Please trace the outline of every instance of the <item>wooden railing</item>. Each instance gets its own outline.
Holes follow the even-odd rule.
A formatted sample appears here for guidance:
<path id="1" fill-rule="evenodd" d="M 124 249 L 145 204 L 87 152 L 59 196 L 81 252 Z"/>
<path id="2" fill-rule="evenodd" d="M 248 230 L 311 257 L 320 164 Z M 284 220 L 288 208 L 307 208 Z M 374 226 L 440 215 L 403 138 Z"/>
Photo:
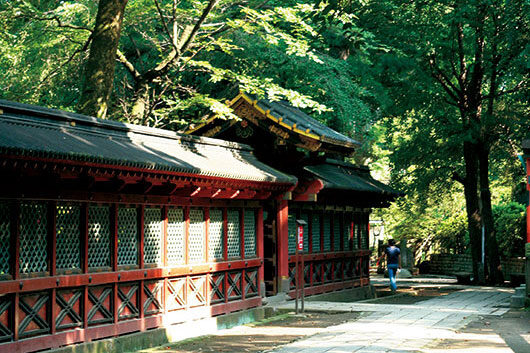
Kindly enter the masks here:
<path id="1" fill-rule="evenodd" d="M 369 285 L 369 262 L 370 250 L 355 250 L 357 251 L 336 252 L 299 255 L 303 257 L 304 267 L 304 292 L 305 296 L 354 287 Z M 296 255 L 289 255 L 290 296 L 294 298 L 294 290 L 296 286 L 296 277 L 295 273 L 296 263 Z M 298 264 L 301 265 L 301 257 Z"/>

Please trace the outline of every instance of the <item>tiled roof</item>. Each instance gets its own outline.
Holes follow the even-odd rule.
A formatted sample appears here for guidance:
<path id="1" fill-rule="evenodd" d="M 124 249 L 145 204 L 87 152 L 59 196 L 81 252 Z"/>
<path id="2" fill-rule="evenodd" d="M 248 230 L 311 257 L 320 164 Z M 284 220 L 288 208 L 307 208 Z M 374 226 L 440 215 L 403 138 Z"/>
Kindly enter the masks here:
<path id="1" fill-rule="evenodd" d="M 334 130 L 313 118 L 297 108 L 294 107 L 289 103 L 285 101 L 272 101 L 265 99 L 256 100 L 255 97 L 245 94 L 250 100 L 255 101 L 257 106 L 277 119 L 281 119 L 281 122 L 287 125 L 297 131 L 318 136 L 319 139 L 326 143 L 353 148 L 360 146 L 359 142 Z"/>
<path id="2" fill-rule="evenodd" d="M 303 167 L 304 169 L 315 176 L 322 181 L 324 185 L 324 189 L 329 189 L 348 190 L 360 192 L 365 192 L 384 195 L 391 197 L 396 197 L 402 195 L 391 187 L 372 178 L 367 167 L 361 167 L 348 163 L 335 160 L 327 159 L 325 163 Z"/>
<path id="3" fill-rule="evenodd" d="M 296 184 L 297 178 L 278 171 L 258 161 L 249 146 L 209 138 L 181 135 L 171 131 L 127 124 L 94 118 L 62 111 L 0 100 L 0 154 L 24 156 L 48 159 L 75 161 L 153 171 L 162 171 L 179 174 L 194 175 L 241 180 Z"/>

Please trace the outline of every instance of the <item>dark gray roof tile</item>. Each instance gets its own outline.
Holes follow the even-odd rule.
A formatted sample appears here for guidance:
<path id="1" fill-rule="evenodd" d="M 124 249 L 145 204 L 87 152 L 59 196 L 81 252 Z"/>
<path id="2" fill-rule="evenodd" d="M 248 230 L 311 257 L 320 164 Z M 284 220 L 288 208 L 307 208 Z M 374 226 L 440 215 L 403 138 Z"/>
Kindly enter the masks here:
<path id="1" fill-rule="evenodd" d="M 249 146 L 215 139 L 181 135 L 171 131 L 127 124 L 113 121 L 103 120 L 72 113 L 0 100 L 0 108 L 3 112 L 0 116 L 0 153 L 5 154 L 79 161 L 130 167 L 146 170 L 160 171 L 243 180 L 285 183 L 296 184 L 296 178 L 278 171 L 258 161 Z"/>

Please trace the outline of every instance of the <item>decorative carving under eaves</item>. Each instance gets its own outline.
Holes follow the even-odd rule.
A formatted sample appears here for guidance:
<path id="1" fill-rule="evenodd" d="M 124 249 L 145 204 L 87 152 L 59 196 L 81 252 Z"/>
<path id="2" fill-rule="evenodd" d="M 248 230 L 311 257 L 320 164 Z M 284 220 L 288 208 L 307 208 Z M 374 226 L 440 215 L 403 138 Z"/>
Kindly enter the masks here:
<path id="1" fill-rule="evenodd" d="M 221 130 L 221 126 L 217 126 L 207 131 L 203 134 L 203 136 L 208 137 L 213 137 L 217 135 Z"/>
<path id="2" fill-rule="evenodd" d="M 266 116 L 258 111 L 256 108 L 247 103 L 243 103 L 238 105 L 238 106 L 234 108 L 234 113 L 241 118 L 247 119 L 257 125 L 258 125 L 258 120 L 265 120 Z"/>
<path id="3" fill-rule="evenodd" d="M 321 148 L 322 144 L 322 143 L 316 140 L 303 136 L 299 136 L 300 138 L 300 143 L 296 143 L 297 147 L 299 147 L 313 152 L 317 151 Z"/>
<path id="4" fill-rule="evenodd" d="M 289 137 L 289 133 L 276 126 L 272 125 L 270 127 L 269 125 L 269 130 L 273 133 L 279 136 L 284 139 L 288 139 Z"/>

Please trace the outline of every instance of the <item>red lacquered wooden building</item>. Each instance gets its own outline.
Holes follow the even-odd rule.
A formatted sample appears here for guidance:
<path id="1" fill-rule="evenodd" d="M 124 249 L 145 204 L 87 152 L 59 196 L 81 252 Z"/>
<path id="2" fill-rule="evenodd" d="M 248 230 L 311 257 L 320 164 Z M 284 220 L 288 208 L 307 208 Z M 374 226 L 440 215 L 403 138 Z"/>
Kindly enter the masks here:
<path id="1" fill-rule="evenodd" d="M 259 160 L 284 172 L 296 176 L 298 180 L 296 188 L 281 199 L 266 203 L 265 221 L 265 278 L 268 296 L 287 291 L 292 295 L 295 287 L 295 270 L 296 218 L 306 221 L 304 243 L 304 276 L 305 294 L 309 295 L 342 289 L 369 285 L 369 246 L 368 241 L 369 213 L 373 207 L 385 207 L 400 194 L 393 189 L 373 179 L 367 167 L 354 165 L 344 161 L 359 146 L 358 142 L 331 129 L 285 102 L 272 102 L 268 100 L 256 100 L 251 96 L 241 93 L 229 103 L 241 120 L 237 121 L 220 119 L 214 116 L 202 124 L 189 130 L 191 134 L 218 138 L 250 144 Z"/>
<path id="2" fill-rule="evenodd" d="M 0 352 L 28 352 L 154 328 L 195 318 L 211 316 L 261 305 L 264 260 L 263 233 L 263 199 L 280 197 L 294 188 L 297 180 L 258 161 L 248 146 L 206 138 L 183 136 L 167 131 L 101 120 L 60 111 L 0 101 Z"/>

